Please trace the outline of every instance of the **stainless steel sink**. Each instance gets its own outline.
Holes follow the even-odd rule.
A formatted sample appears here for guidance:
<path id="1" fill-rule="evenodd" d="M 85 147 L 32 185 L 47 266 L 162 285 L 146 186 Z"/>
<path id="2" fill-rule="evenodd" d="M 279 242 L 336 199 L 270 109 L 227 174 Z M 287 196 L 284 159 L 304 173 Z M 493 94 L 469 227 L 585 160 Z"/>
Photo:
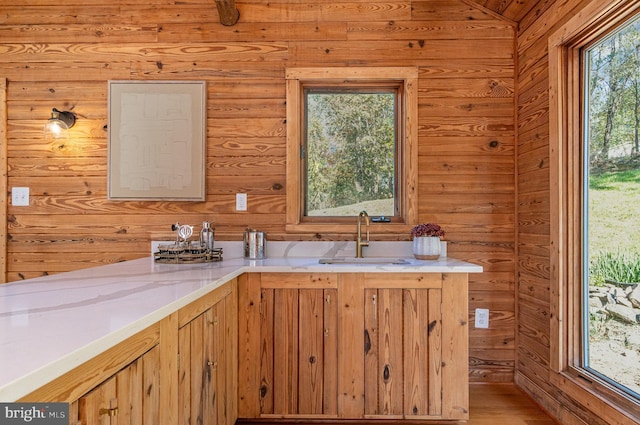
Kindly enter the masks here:
<path id="1" fill-rule="evenodd" d="M 398 258 L 369 257 L 368 257 L 363 258 L 321 258 L 319 261 L 320 264 L 347 264 L 352 265 L 361 264 L 365 265 L 386 264 L 410 264 L 406 259 Z"/>

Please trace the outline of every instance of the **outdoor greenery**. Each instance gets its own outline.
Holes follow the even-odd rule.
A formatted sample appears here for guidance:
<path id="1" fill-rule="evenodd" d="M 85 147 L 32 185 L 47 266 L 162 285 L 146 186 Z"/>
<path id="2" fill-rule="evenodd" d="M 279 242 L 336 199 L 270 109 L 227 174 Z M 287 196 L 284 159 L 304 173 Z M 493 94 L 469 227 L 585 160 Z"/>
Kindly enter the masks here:
<path id="1" fill-rule="evenodd" d="M 339 207 L 371 201 L 391 200 L 391 202 L 377 203 L 385 207 L 385 211 L 368 211 L 375 215 L 393 215 L 394 180 L 395 174 L 395 96 L 394 92 L 376 93 L 361 93 L 312 92 L 307 94 L 307 125 L 306 158 L 307 184 L 306 205 L 307 215 L 319 215 L 319 210 L 327 211 Z"/>
<path id="2" fill-rule="evenodd" d="M 589 70 L 588 91 L 589 137 L 590 161 L 595 165 L 608 161 L 611 156 L 617 156 L 640 153 L 640 18 L 635 18 L 624 28 L 615 32 L 609 37 L 596 44 L 588 50 L 588 64 Z"/>
<path id="3" fill-rule="evenodd" d="M 621 282 L 640 281 L 640 202 L 640 90 L 640 17 L 588 49 L 588 96 L 587 107 L 589 166 L 588 252 L 590 265 L 589 269 L 591 284 L 602 284 L 606 280 Z"/>
<path id="4" fill-rule="evenodd" d="M 591 286 L 606 286 L 607 296 L 617 300 L 620 289 L 631 290 L 640 280 L 640 180 L 640 16 L 627 25 L 617 29 L 610 35 L 587 49 L 585 62 L 587 66 L 585 118 L 587 124 L 585 129 L 588 166 L 588 190 L 586 194 L 585 228 L 587 232 L 588 278 L 584 290 L 598 294 Z M 585 342 L 587 355 L 586 365 L 632 391 L 639 391 L 640 375 L 626 372 L 619 360 L 638 358 L 639 325 L 615 320 L 615 313 L 605 314 L 590 314 Z M 586 308 L 598 308 L 599 299 L 596 295 L 593 299 L 589 296 Z M 616 307 L 626 307 L 614 301 Z M 604 310 L 610 311 L 608 301 Z"/>
<path id="5" fill-rule="evenodd" d="M 620 282 L 640 282 L 640 219 L 640 201 L 640 167 L 623 171 L 604 172 L 590 177 L 589 205 L 589 251 L 591 284 L 602 285 L 606 280 Z"/>
<path id="6" fill-rule="evenodd" d="M 615 252 L 606 252 L 602 253 L 591 262 L 590 269 L 592 276 L 592 284 L 599 286 L 605 283 L 627 283 L 640 282 L 640 257 L 636 251 L 632 253 L 623 251 L 617 251 Z"/>

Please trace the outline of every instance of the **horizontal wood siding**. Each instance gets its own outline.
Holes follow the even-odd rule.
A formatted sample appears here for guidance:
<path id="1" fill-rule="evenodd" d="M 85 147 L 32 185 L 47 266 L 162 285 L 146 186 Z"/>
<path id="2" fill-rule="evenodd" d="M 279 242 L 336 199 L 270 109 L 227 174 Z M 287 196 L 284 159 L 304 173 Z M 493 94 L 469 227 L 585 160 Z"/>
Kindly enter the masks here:
<path id="1" fill-rule="evenodd" d="M 489 330 L 471 328 L 471 380 L 512 381 L 514 368 L 515 304 L 515 29 L 510 22 L 462 0 L 392 0 L 385 2 L 362 0 L 327 2 L 287 0 L 268 1 L 236 1 L 241 17 L 237 25 L 221 26 L 213 0 L 159 1 L 142 2 L 126 0 L 107 5 L 97 0 L 61 4 L 48 0 L 41 0 L 24 4 L 3 2 L 0 29 L 0 74 L 7 78 L 7 187 L 28 186 L 31 192 L 30 207 L 8 206 L 7 233 L 7 279 L 11 281 L 149 256 L 150 240 L 172 238 L 171 223 L 214 222 L 217 240 L 239 240 L 246 225 L 266 231 L 270 240 L 354 240 L 354 234 L 294 234 L 285 232 L 286 180 L 285 68 L 290 67 L 357 66 L 416 66 L 419 72 L 419 221 L 440 223 L 446 230 L 450 256 L 483 265 L 485 273 L 470 276 L 470 313 L 478 306 L 491 309 Z M 124 202 L 107 200 L 107 80 L 204 80 L 207 84 L 207 145 L 206 202 Z M 52 145 L 43 143 L 42 128 L 53 107 L 73 111 L 79 116 L 69 143 Z M 248 212 L 235 212 L 236 192 L 248 193 Z M 392 236 L 372 235 L 372 239 L 410 240 L 408 233 Z"/>

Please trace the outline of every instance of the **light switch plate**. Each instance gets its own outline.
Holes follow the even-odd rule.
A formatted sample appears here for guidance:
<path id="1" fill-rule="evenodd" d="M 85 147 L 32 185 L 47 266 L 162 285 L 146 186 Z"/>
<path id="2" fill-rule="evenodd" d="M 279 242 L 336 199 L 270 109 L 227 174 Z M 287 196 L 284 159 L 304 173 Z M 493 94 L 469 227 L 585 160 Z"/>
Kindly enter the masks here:
<path id="1" fill-rule="evenodd" d="M 488 328 L 489 326 L 489 311 L 490 310 L 486 309 L 477 308 L 475 311 L 475 327 L 478 328 Z"/>
<path id="2" fill-rule="evenodd" d="M 12 206 L 29 206 L 29 187 L 12 187 Z"/>
<path id="3" fill-rule="evenodd" d="M 245 193 L 237 193 L 236 196 L 236 211 L 246 211 L 247 209 L 247 194 Z"/>

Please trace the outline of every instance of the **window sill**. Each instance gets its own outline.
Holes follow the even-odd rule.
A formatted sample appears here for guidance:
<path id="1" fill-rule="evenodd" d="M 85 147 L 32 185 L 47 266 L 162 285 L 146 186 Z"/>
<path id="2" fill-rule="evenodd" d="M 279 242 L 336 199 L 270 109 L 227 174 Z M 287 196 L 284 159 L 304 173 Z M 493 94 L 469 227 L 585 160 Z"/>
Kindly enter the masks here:
<path id="1" fill-rule="evenodd" d="M 620 414 L 640 424 L 639 407 L 637 401 L 631 398 L 625 393 L 610 385 L 596 376 L 585 371 L 574 368 L 551 375 L 550 381 L 559 389 L 582 406 L 590 406 L 590 410 L 608 423 L 617 423 L 621 421 Z"/>
<path id="2" fill-rule="evenodd" d="M 352 223 L 347 224 L 311 223 L 287 224 L 286 229 L 287 233 L 315 233 L 320 235 L 333 234 L 331 235 L 340 234 L 348 235 L 355 234 L 357 230 L 357 223 L 355 217 Z M 401 223 L 371 223 L 369 227 L 370 234 L 383 234 L 388 235 L 390 234 L 399 236 L 393 240 L 411 240 L 410 232 L 412 226 Z M 367 228 L 363 226 L 363 231 Z"/>

